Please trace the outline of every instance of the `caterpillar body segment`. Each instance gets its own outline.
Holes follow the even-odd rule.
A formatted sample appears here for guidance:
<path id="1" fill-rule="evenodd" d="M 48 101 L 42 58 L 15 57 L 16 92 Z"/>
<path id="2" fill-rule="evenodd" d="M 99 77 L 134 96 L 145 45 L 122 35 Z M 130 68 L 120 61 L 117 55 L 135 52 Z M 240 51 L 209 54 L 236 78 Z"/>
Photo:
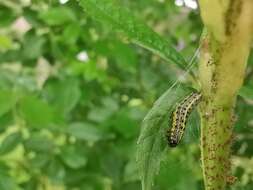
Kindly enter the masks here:
<path id="1" fill-rule="evenodd" d="M 185 129 L 187 121 L 188 118 L 194 108 L 199 102 L 201 98 L 201 94 L 199 93 L 193 92 L 180 102 L 172 113 L 171 116 L 171 126 L 167 131 L 167 135 L 166 133 L 168 144 L 170 147 L 174 147 L 178 145 L 184 134 Z"/>

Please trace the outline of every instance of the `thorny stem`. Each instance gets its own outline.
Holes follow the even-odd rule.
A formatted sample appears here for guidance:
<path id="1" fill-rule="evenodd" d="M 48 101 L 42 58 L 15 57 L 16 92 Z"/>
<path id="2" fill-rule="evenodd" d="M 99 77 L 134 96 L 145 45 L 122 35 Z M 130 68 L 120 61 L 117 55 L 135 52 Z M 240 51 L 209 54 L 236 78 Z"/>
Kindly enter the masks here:
<path id="1" fill-rule="evenodd" d="M 199 71 L 203 97 L 200 107 L 201 123 L 201 156 L 204 181 L 206 190 L 224 190 L 229 179 L 231 179 L 230 160 L 230 150 L 233 139 L 233 109 L 235 104 L 237 92 L 243 83 L 248 55 L 253 34 L 253 0 L 199 0 L 202 19 L 207 31 L 203 40 L 201 50 L 200 64 Z"/>

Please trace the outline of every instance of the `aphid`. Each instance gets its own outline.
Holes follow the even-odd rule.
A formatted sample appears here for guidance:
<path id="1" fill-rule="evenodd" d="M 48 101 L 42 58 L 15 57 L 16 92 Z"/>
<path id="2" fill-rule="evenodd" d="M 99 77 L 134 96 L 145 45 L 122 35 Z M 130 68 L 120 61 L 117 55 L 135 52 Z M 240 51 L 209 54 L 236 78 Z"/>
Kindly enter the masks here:
<path id="1" fill-rule="evenodd" d="M 201 98 L 201 94 L 199 93 L 192 93 L 189 95 L 181 102 L 179 104 L 176 108 L 172 113 L 171 115 L 172 127 L 167 130 L 167 137 L 168 143 L 170 147 L 174 147 L 178 145 L 178 144 L 182 138 L 185 130 L 187 119 L 195 106 L 199 102 Z"/>

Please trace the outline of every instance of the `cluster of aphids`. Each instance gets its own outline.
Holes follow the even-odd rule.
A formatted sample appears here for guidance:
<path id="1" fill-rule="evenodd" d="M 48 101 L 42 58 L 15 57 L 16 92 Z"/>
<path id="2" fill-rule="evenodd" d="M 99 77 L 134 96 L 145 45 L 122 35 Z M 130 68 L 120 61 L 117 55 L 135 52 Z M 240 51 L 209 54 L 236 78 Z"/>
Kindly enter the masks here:
<path id="1" fill-rule="evenodd" d="M 201 94 L 199 93 L 194 92 L 189 95 L 182 101 L 177 105 L 176 109 L 172 112 L 171 117 L 171 122 L 172 126 L 167 130 L 167 137 L 168 143 L 170 147 L 174 147 L 178 145 L 183 136 L 185 129 L 187 121 L 187 120 L 193 109 L 199 102 L 201 98 Z"/>

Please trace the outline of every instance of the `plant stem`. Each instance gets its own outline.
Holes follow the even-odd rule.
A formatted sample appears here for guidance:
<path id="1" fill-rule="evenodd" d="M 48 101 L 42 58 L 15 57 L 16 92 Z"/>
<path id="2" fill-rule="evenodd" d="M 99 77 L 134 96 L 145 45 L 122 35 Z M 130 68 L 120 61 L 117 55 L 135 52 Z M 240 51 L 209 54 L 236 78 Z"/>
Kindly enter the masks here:
<path id="1" fill-rule="evenodd" d="M 230 165 L 230 150 L 233 139 L 233 113 L 237 92 L 242 85 L 246 67 L 247 60 L 249 53 L 253 32 L 253 0 L 228 0 L 224 1 L 216 0 L 199 0 L 202 19 L 207 30 L 202 42 L 200 64 L 199 68 L 200 80 L 202 88 L 203 100 L 200 105 L 201 125 L 201 156 L 204 181 L 206 190 L 223 190 L 226 186 L 226 179 L 231 176 Z"/>

